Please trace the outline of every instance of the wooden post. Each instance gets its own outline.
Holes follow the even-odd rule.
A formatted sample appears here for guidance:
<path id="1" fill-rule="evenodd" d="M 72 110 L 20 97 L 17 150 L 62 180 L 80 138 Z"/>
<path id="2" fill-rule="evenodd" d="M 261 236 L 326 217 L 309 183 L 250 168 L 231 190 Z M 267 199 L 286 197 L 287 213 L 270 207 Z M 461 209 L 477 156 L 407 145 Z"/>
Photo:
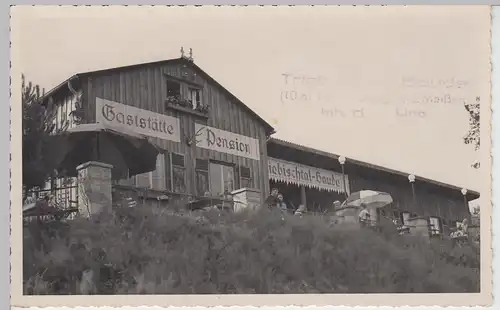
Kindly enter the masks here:
<path id="1" fill-rule="evenodd" d="M 301 204 L 305 207 L 307 206 L 306 191 L 304 186 L 300 186 L 300 190 Z"/>
<path id="2" fill-rule="evenodd" d="M 341 167 L 342 171 L 342 175 L 343 181 L 342 180 L 344 195 L 346 200 L 348 199 L 347 186 L 346 182 L 345 171 L 344 164 L 342 164 Z"/>
<path id="3" fill-rule="evenodd" d="M 411 183 L 412 191 L 412 198 L 413 206 L 414 210 L 417 210 L 417 202 L 416 198 L 415 187 L 414 182 Z"/>

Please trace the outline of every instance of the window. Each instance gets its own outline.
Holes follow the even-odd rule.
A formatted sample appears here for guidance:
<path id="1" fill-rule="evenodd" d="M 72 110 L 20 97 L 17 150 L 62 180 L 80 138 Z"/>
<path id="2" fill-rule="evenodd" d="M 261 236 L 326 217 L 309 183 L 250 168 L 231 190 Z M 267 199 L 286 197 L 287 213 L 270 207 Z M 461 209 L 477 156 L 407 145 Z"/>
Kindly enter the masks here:
<path id="1" fill-rule="evenodd" d="M 47 179 L 49 180 L 45 181 L 44 185 L 41 189 L 40 187 L 41 190 L 46 190 L 51 189 L 52 185 L 52 183 L 51 179 Z"/>
<path id="2" fill-rule="evenodd" d="M 193 88 L 188 88 L 188 99 L 191 103 L 193 109 L 198 109 L 200 106 L 201 108 L 201 92 L 199 89 Z"/>
<path id="3" fill-rule="evenodd" d="M 165 182 L 165 186 L 166 190 L 171 191 L 172 191 L 172 171 L 171 167 L 170 154 L 166 152 L 164 155 L 164 168 Z"/>
<path id="4" fill-rule="evenodd" d="M 184 155 L 172 153 L 171 159 L 172 173 L 172 184 L 173 186 L 172 190 L 177 193 L 186 193 L 185 168 L 185 160 Z"/>
<path id="5" fill-rule="evenodd" d="M 61 105 L 58 105 L 56 109 L 56 129 L 59 130 L 62 128 L 62 109 Z"/>
<path id="6" fill-rule="evenodd" d="M 167 82 L 167 97 L 179 97 L 180 99 L 181 91 L 181 84 L 175 81 L 169 80 Z"/>
<path id="7" fill-rule="evenodd" d="M 60 130 L 64 128 L 67 121 L 67 102 L 65 98 L 63 101 L 59 101 L 55 104 L 57 104 L 55 121 L 56 123 L 56 130 Z"/>
<path id="8" fill-rule="evenodd" d="M 234 175 L 234 166 L 226 165 L 218 163 L 210 162 L 210 193 L 215 196 L 223 195 L 226 192 L 232 192 L 234 189 L 235 178 Z"/>
<path id="9" fill-rule="evenodd" d="M 61 107 L 60 111 L 61 115 L 61 128 L 64 128 L 66 124 L 67 118 L 67 108 L 68 108 L 67 104 L 67 100 L 62 101 L 60 108 Z"/>
<path id="10" fill-rule="evenodd" d="M 202 94 L 203 86 L 189 81 L 186 79 L 177 77 L 170 74 L 165 74 L 166 78 L 167 97 L 165 103 L 167 108 L 172 108 L 182 112 L 188 113 L 193 112 L 192 115 L 205 116 L 208 114 L 209 107 L 202 102 Z M 202 112 L 202 115 L 198 114 Z"/>
<path id="11" fill-rule="evenodd" d="M 158 154 L 156 164 L 156 168 L 154 171 L 136 175 L 130 178 L 120 180 L 119 184 L 123 185 L 134 186 L 141 188 L 146 188 L 161 191 L 167 190 L 181 193 L 186 191 L 185 178 L 184 156 L 179 154 L 170 154 L 166 152 Z"/>
<path id="12" fill-rule="evenodd" d="M 165 185 L 167 184 L 167 180 L 165 172 L 165 154 L 159 153 L 157 157 L 156 165 L 156 169 L 154 171 L 136 175 L 129 178 L 125 178 L 118 181 L 117 183 L 121 185 L 128 186 L 134 186 L 142 188 L 146 188 L 161 191 L 169 188 Z"/>
<path id="13" fill-rule="evenodd" d="M 240 188 L 251 188 L 252 186 L 252 182 L 251 169 L 247 167 L 241 166 L 240 167 Z"/>
<path id="14" fill-rule="evenodd" d="M 57 130 L 58 126 L 58 117 L 56 112 L 56 116 L 53 118 L 52 125 L 54 126 L 54 130 Z"/>
<path id="15" fill-rule="evenodd" d="M 151 183 L 150 172 L 146 172 L 146 173 L 139 174 L 135 176 L 135 186 L 142 188 L 149 188 L 151 187 Z"/>
<path id="16" fill-rule="evenodd" d="M 204 196 L 206 192 L 209 192 L 209 162 L 208 160 L 200 159 L 196 159 L 195 171 L 196 177 L 196 189 L 197 195 L 202 196 Z"/>

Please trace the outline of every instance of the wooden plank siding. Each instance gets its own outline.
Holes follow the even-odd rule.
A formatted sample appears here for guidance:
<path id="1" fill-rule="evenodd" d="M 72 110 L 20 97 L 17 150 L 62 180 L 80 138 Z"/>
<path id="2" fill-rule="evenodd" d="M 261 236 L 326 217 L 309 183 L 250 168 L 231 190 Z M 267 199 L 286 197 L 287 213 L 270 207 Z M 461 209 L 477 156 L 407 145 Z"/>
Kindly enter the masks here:
<path id="1" fill-rule="evenodd" d="M 53 122 L 56 131 L 63 131 L 74 127 L 77 125 L 73 117 L 72 112 L 76 110 L 78 104 L 81 104 L 82 98 L 82 94 L 81 90 L 76 90 L 80 86 L 78 85 L 71 86 L 75 89 L 75 93 L 69 92 L 69 91 L 62 94 L 58 94 L 51 97 L 53 104 L 56 109 L 56 113 Z M 77 182 L 76 178 L 69 178 L 65 181 L 64 178 L 53 178 L 51 177 L 46 180 L 45 184 L 41 189 L 41 191 L 52 191 L 55 196 L 55 199 L 65 207 L 70 207 L 70 204 L 75 203 L 77 195 L 77 187 L 76 189 Z"/>
<path id="2" fill-rule="evenodd" d="M 261 189 L 263 198 L 268 194 L 269 186 L 267 171 L 266 130 L 262 123 L 238 103 L 231 99 L 221 90 L 199 74 L 195 76 L 194 82 L 202 87 L 201 100 L 209 103 L 208 119 L 166 107 L 168 79 L 165 74 L 180 78 L 182 73 L 182 63 L 167 63 L 163 64 L 147 65 L 119 70 L 114 70 L 85 74 L 81 78 L 87 122 L 95 122 L 95 104 L 98 97 L 158 113 L 179 118 L 181 143 L 150 137 L 163 149 L 169 152 L 185 155 L 187 193 L 194 194 L 196 185 L 195 174 L 195 162 L 197 158 L 223 162 L 234 165 L 236 177 L 239 165 L 250 168 L 252 173 L 252 187 Z M 185 141 L 187 137 L 193 137 L 195 133 L 195 122 L 212 127 L 257 139 L 259 140 L 260 161 L 250 159 L 188 145 Z M 238 178 L 235 185 L 239 186 Z"/>
<path id="3" fill-rule="evenodd" d="M 412 186 L 408 179 L 401 176 L 396 176 L 384 173 L 357 167 L 346 162 L 345 170 L 349 177 L 349 181 L 352 191 L 357 191 L 367 189 L 376 190 L 390 193 L 394 200 L 394 205 L 403 211 L 408 211 L 414 213 L 419 216 L 434 216 L 449 220 L 461 221 L 470 214 L 468 208 L 465 204 L 461 192 L 457 190 L 452 190 L 444 188 L 437 188 L 437 186 L 427 184 L 417 179 L 414 184 L 415 192 L 415 203 L 413 200 Z"/>

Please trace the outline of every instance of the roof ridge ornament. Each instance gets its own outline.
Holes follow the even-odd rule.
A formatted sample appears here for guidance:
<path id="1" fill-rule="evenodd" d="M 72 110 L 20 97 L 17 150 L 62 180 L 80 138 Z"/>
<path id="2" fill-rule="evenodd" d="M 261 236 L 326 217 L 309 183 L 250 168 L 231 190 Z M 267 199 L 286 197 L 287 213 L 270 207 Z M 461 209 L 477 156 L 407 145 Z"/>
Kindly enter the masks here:
<path id="1" fill-rule="evenodd" d="M 181 45 L 180 53 L 181 51 L 181 58 L 184 59 L 185 59 L 191 62 L 194 62 L 193 53 L 192 48 L 189 48 L 189 54 L 187 57 L 185 54 L 184 49 Z"/>

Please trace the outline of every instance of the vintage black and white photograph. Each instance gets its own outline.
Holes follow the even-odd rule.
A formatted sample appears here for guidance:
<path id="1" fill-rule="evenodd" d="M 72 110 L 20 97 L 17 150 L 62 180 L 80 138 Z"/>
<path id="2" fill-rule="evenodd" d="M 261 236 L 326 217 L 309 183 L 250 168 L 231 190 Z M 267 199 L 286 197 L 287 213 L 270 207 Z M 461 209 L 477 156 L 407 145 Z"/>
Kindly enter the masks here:
<path id="1" fill-rule="evenodd" d="M 491 302 L 490 188 L 490 8 L 486 6 L 250 6 L 246 7 L 214 6 L 17 6 L 12 8 L 12 53 L 13 124 L 12 140 L 18 140 L 19 149 L 13 152 L 13 191 L 18 200 L 12 202 L 13 244 L 13 285 L 18 283 L 18 305 L 43 305 L 25 297 L 73 295 L 128 295 L 108 300 L 114 305 L 135 303 L 133 295 L 203 296 L 245 294 L 267 295 L 290 294 L 343 296 L 342 303 L 356 305 L 366 296 L 383 294 L 444 293 L 472 294 L 463 303 Z M 398 295 L 386 295 L 376 303 L 390 305 Z M 82 306 L 105 300 L 96 296 L 82 301 Z M 427 299 L 418 297 L 410 303 L 423 306 Z M 448 298 L 439 304 L 452 305 L 459 299 Z"/>

